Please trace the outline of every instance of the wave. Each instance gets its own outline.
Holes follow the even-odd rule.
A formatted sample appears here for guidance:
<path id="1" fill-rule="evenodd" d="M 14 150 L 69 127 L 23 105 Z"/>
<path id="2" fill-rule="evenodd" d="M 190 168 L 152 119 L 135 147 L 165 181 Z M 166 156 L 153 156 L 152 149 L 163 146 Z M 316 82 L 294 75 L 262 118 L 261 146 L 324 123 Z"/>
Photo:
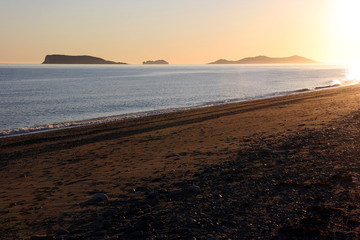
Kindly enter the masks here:
<path id="1" fill-rule="evenodd" d="M 0 138 L 23 135 L 28 134 L 63 129 L 77 127 L 102 123 L 130 119 L 149 116 L 158 115 L 168 113 L 192 109 L 195 107 L 184 107 L 182 108 L 161 109 L 157 110 L 149 111 L 133 113 L 126 114 L 106 117 L 86 120 L 70 122 L 51 124 L 42 125 L 38 126 L 13 129 L 0 131 Z"/>
<path id="2" fill-rule="evenodd" d="M 322 86 L 318 86 L 313 88 L 303 88 L 294 90 L 286 91 L 281 91 L 252 97 L 238 98 L 229 99 L 221 100 L 217 100 L 210 102 L 205 102 L 199 105 L 188 107 L 173 108 L 167 109 L 163 109 L 119 115 L 106 117 L 87 120 L 44 125 L 39 126 L 14 129 L 0 131 L 0 138 L 15 136 L 34 133 L 69 128 L 82 126 L 103 123 L 121 120 L 131 119 L 136 118 L 157 115 L 174 112 L 181 111 L 198 108 L 218 105 L 261 99 L 269 98 L 273 97 L 282 96 L 326 89 L 336 87 L 349 85 L 353 85 L 359 83 L 359 81 L 355 79 L 343 79 L 341 80 L 335 80 L 331 81 L 329 85 Z"/>
<path id="3" fill-rule="evenodd" d="M 294 90 L 284 91 L 280 91 L 262 95 L 254 96 L 255 97 L 238 98 L 222 100 L 210 102 L 206 102 L 202 105 L 207 106 L 211 106 L 225 104 L 239 102 L 253 100 L 263 99 L 280 96 L 284 96 L 288 95 L 301 93 L 313 91 L 322 90 L 336 87 L 354 85 L 359 83 L 359 81 L 355 79 L 352 80 L 344 79 L 342 80 L 335 80 L 331 81 L 329 85 L 313 87 L 314 88 L 303 88 Z"/>
<path id="4" fill-rule="evenodd" d="M 337 85 L 338 86 L 346 86 L 358 84 L 360 81 L 359 79 L 351 79 L 345 78 L 347 79 L 333 80 L 331 81 L 330 85 L 333 86 Z"/>

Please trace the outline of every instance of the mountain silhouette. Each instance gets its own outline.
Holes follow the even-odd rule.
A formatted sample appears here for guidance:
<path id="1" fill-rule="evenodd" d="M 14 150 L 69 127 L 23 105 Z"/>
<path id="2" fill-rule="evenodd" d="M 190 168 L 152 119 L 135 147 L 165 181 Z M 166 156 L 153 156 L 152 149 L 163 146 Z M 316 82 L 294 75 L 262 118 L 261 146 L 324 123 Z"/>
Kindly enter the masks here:
<path id="1" fill-rule="evenodd" d="M 275 64 L 296 63 L 315 63 L 317 62 L 307 58 L 295 55 L 294 56 L 288 57 L 279 58 L 275 58 L 264 56 L 249 57 L 234 61 L 224 59 L 220 59 L 214 62 L 208 63 L 211 64 Z"/>

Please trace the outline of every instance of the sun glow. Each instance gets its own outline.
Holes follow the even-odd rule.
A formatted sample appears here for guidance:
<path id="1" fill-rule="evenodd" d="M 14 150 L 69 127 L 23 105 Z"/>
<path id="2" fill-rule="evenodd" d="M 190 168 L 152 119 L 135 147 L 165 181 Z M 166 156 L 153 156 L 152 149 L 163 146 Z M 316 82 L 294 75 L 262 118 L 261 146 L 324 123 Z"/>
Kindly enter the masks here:
<path id="1" fill-rule="evenodd" d="M 358 26 L 358 25 L 360 21 L 360 16 L 359 12 L 360 8 L 360 1 L 356 0 L 335 0 L 335 9 L 336 21 L 338 22 L 338 26 L 342 28 L 345 33 L 350 34 L 353 36 L 360 37 L 360 32 Z"/>
<path id="2" fill-rule="evenodd" d="M 360 33 L 358 25 L 360 22 L 360 16 L 359 12 L 360 8 L 360 1 L 356 0 L 333 0 L 333 21 L 330 26 L 332 32 L 332 36 L 330 41 L 334 41 L 336 48 L 331 50 L 337 53 L 335 55 L 341 56 L 343 61 L 352 66 L 356 66 L 360 61 L 356 60 L 360 58 Z"/>
<path id="3" fill-rule="evenodd" d="M 358 83 L 360 80 L 360 59 L 356 60 L 351 62 L 348 66 L 347 80 L 354 81 L 354 83 Z"/>

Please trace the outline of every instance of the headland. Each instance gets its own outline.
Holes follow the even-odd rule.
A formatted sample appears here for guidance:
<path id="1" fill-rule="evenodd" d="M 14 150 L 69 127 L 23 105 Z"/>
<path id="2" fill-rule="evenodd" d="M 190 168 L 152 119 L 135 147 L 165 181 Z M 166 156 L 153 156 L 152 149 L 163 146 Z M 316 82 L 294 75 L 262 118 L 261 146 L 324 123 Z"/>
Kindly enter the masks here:
<path id="1" fill-rule="evenodd" d="M 316 61 L 310 59 L 295 55 L 290 57 L 285 57 L 277 58 L 264 56 L 260 55 L 262 56 L 250 57 L 244 58 L 239 60 L 233 61 L 232 60 L 220 59 L 214 62 L 208 63 L 211 64 L 285 64 L 306 63 L 316 63 Z"/>

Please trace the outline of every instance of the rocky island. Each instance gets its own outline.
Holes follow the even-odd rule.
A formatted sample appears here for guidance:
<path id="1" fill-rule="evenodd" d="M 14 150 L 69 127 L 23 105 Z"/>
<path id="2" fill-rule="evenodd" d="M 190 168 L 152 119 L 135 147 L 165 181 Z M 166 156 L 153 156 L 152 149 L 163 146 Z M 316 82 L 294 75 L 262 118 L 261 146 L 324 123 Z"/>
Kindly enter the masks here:
<path id="1" fill-rule="evenodd" d="M 307 58 L 295 55 L 290 57 L 275 58 L 264 56 L 249 57 L 245 58 L 235 61 L 223 59 L 220 59 L 214 62 L 208 63 L 211 64 L 276 64 L 297 63 L 315 63 L 317 62 Z"/>
<path id="2" fill-rule="evenodd" d="M 48 55 L 46 56 L 44 62 L 41 64 L 126 64 L 126 63 L 110 61 L 105 60 L 101 58 L 90 56 L 85 55 L 77 56 L 63 55 L 59 55 L 53 54 L 55 55 Z"/>
<path id="3" fill-rule="evenodd" d="M 163 60 L 158 60 L 154 61 L 148 60 L 150 61 L 144 61 L 143 64 L 169 64 L 167 61 Z"/>

